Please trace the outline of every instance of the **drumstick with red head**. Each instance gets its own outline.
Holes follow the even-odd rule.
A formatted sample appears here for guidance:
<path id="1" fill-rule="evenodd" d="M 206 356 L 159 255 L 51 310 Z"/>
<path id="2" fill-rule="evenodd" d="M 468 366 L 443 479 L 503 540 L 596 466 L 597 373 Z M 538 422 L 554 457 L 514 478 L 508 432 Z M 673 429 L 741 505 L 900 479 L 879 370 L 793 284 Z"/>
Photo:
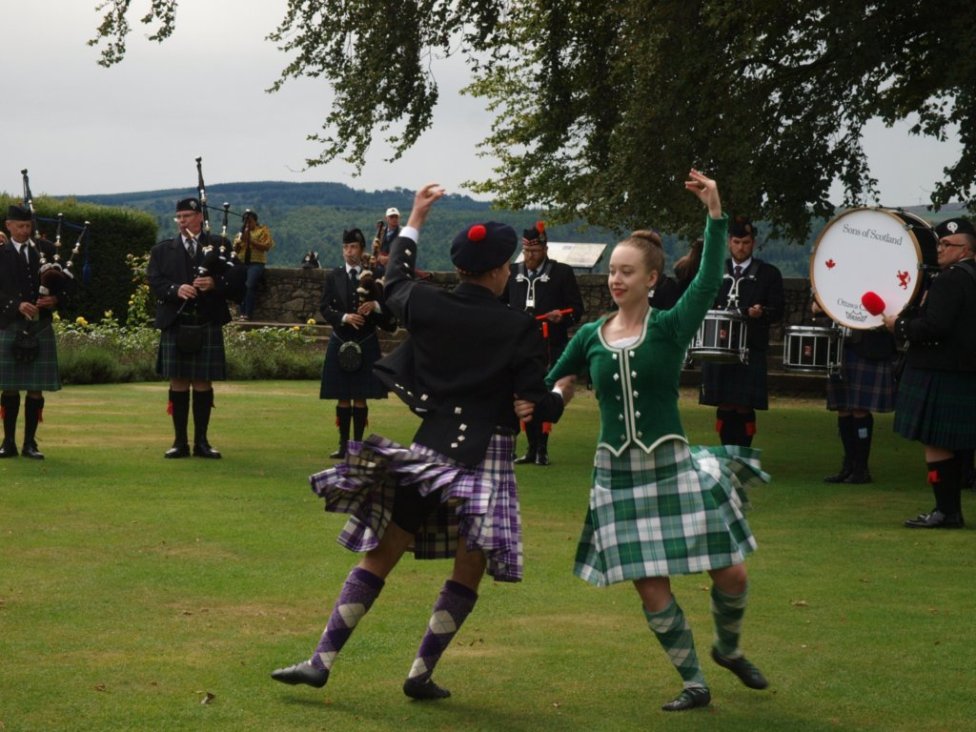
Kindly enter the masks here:
<path id="1" fill-rule="evenodd" d="M 873 316 L 881 315 L 885 311 L 886 304 L 883 298 L 873 291 L 867 291 L 862 295 L 861 302 L 863 307 Z"/>

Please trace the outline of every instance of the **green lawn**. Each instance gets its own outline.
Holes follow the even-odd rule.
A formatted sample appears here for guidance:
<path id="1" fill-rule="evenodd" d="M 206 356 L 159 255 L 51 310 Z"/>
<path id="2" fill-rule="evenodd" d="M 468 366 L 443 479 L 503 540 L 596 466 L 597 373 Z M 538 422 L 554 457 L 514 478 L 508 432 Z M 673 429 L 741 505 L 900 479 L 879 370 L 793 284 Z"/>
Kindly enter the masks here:
<path id="1" fill-rule="evenodd" d="M 455 695 L 442 703 L 411 703 L 400 691 L 448 563 L 405 560 L 347 646 L 325 690 L 281 686 L 268 679 L 271 669 L 308 657 L 354 556 L 334 543 L 343 518 L 325 513 L 306 483 L 335 447 L 334 403 L 320 402 L 313 382 L 257 382 L 219 385 L 210 441 L 226 455 L 223 461 L 161 459 L 172 439 L 162 383 L 70 388 L 49 396 L 38 439 L 46 461 L 0 460 L 0 731 L 17 730 L 638 730 L 956 730 L 972 727 L 974 715 L 974 530 L 931 532 L 902 529 L 901 520 L 931 506 L 920 447 L 892 434 L 890 414 L 879 416 L 872 460 L 873 486 L 829 486 L 820 481 L 840 464 L 834 417 L 817 401 L 778 400 L 761 416 L 757 441 L 774 482 L 753 493 L 750 519 L 761 548 L 749 561 L 752 585 L 743 646 L 772 682 L 768 692 L 751 691 L 705 659 L 714 701 L 710 709 L 669 716 L 658 709 L 681 685 L 647 627 L 632 587 L 591 588 L 571 575 L 572 559 L 586 500 L 598 412 L 591 394 L 580 394 L 551 438 L 552 467 L 519 466 L 527 578 L 518 585 L 484 583 L 478 607 L 442 660 L 435 678 Z M 705 576 L 676 578 L 674 587 L 706 656 L 712 633 Z M 417 421 L 401 404 L 389 401 L 371 403 L 372 428 L 395 439 L 408 440 Z M 713 413 L 683 395 L 685 424 L 692 442 L 713 443 Z M 963 500 L 976 521 L 971 492 Z"/>

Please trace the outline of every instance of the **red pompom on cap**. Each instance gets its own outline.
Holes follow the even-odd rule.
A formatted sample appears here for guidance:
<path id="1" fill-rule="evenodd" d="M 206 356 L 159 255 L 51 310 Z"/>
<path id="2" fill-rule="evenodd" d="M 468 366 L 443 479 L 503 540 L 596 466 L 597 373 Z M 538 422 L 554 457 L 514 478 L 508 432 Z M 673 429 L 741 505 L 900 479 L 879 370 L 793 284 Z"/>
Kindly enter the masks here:
<path id="1" fill-rule="evenodd" d="M 871 315 L 876 316 L 883 313 L 886 305 L 883 299 L 876 293 L 872 291 L 867 291 L 862 296 L 861 301 L 862 305 Z"/>
<path id="2" fill-rule="evenodd" d="M 477 224 L 470 227 L 467 234 L 467 238 L 471 241 L 483 241 L 487 235 L 487 230 L 485 226 L 481 224 Z"/>

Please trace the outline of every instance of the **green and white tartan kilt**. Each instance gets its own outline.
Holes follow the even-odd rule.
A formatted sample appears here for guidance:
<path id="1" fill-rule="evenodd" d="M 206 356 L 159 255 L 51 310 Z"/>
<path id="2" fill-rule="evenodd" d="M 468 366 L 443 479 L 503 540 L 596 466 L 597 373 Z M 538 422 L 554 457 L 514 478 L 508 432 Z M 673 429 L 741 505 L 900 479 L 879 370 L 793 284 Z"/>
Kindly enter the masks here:
<path id="1" fill-rule="evenodd" d="M 176 348 L 176 339 L 177 325 L 161 331 L 156 368 L 157 373 L 164 377 L 208 381 L 219 381 L 226 380 L 226 361 L 222 326 L 209 323 L 204 332 L 203 345 L 197 353 L 190 355 L 183 354 Z"/>
<path id="2" fill-rule="evenodd" d="M 739 446 L 690 447 L 684 440 L 675 439 L 661 443 L 650 454 L 635 448 L 615 457 L 607 449 L 596 450 L 590 501 L 576 556 L 574 573 L 591 584 L 602 586 L 644 578 L 696 573 L 741 563 L 757 546 L 743 512 L 749 507 L 745 489 L 769 481 L 770 477 L 760 468 L 759 451 Z"/>
<path id="3" fill-rule="evenodd" d="M 21 363 L 14 360 L 12 353 L 12 346 L 18 326 L 17 322 L 0 331 L 0 388 L 10 390 L 43 391 L 60 391 L 61 385 L 57 355 L 56 338 L 50 321 L 40 321 L 42 324 L 36 334 L 39 342 L 39 350 L 36 359 L 30 363 Z"/>

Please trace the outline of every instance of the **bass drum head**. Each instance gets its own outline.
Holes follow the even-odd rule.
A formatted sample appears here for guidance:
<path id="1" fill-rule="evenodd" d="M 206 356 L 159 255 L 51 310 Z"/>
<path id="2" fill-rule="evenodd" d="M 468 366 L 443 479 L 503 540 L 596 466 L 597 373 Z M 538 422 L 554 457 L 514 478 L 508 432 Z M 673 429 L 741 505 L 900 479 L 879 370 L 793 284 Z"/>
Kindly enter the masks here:
<path id="1" fill-rule="evenodd" d="M 858 330 L 873 329 L 883 325 L 882 315 L 871 315 L 860 303 L 865 292 L 875 292 L 885 303 L 884 314 L 897 314 L 914 298 L 922 282 L 923 249 L 918 240 L 927 240 L 929 232 L 933 238 L 931 249 L 934 255 L 934 233 L 926 222 L 913 215 L 885 209 L 852 209 L 832 219 L 818 236 L 810 262 L 810 279 L 814 296 L 823 311 L 837 324 Z"/>

